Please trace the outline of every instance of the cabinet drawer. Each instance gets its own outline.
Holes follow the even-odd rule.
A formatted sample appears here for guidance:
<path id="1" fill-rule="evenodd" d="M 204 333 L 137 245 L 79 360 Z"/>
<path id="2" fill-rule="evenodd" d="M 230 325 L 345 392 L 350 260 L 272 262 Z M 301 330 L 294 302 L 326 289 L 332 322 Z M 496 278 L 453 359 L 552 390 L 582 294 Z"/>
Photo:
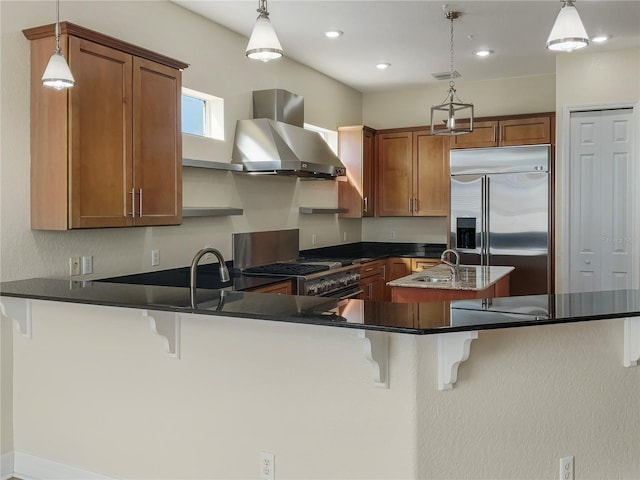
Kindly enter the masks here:
<path id="1" fill-rule="evenodd" d="M 369 277 L 375 276 L 379 276 L 384 279 L 386 277 L 385 272 L 385 267 L 384 262 L 380 261 L 376 261 L 374 262 L 369 262 L 361 265 L 360 270 L 360 275 L 362 279 Z"/>
<path id="2" fill-rule="evenodd" d="M 413 258 L 411 268 L 412 272 L 416 272 L 431 268 L 441 263 L 440 261 L 435 259 L 431 259 Z"/>

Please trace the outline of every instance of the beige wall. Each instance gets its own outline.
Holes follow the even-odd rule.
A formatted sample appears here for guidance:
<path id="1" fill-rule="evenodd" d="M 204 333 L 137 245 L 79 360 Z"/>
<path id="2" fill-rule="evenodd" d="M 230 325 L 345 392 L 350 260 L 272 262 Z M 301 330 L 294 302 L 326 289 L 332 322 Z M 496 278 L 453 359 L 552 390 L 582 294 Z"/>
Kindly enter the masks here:
<path id="1" fill-rule="evenodd" d="M 541 75 L 539 76 L 519 77 L 477 82 L 456 82 L 457 93 L 462 101 L 474 104 L 474 112 L 477 117 L 526 113 L 548 112 L 555 110 L 555 75 Z M 430 125 L 430 106 L 441 104 L 447 93 L 447 83 L 443 82 L 435 86 L 431 85 L 422 88 L 388 91 L 364 94 L 363 105 L 363 122 L 373 128 L 378 129 Z"/>
<path id="2" fill-rule="evenodd" d="M 335 215 L 303 216 L 298 213 L 299 206 L 332 207 L 337 205 L 337 188 L 334 182 L 300 182 L 293 179 L 250 178 L 198 169 L 185 169 L 184 206 L 231 206 L 244 208 L 245 215 L 225 218 L 186 219 L 182 226 L 61 232 L 31 231 L 29 225 L 29 45 L 21 29 L 53 22 L 56 8 L 51 2 L 2 1 L 2 121 L 1 218 L 2 222 L 1 279 L 8 280 L 41 276 L 68 276 L 68 257 L 75 255 L 93 255 L 95 276 L 150 270 L 150 250 L 160 249 L 161 269 L 187 265 L 195 252 L 206 244 L 215 245 L 229 259 L 231 255 L 231 233 L 266 229 L 301 228 L 301 248 L 311 248 L 311 237 L 315 232 L 319 246 L 340 243 L 347 231 L 350 241 L 360 240 L 360 225 L 350 221 L 342 225 Z M 360 93 L 315 71 L 286 58 L 269 64 L 249 60 L 243 55 L 247 39 L 167 1 L 79 1 L 61 3 L 61 18 L 187 62 L 191 65 L 184 71 L 183 85 L 225 98 L 225 141 L 198 141 L 186 135 L 184 139 L 184 157 L 230 162 L 235 121 L 251 116 L 251 90 L 268 88 L 284 88 L 304 96 L 306 122 L 328 128 L 361 123 L 362 97 Z"/>
<path id="3" fill-rule="evenodd" d="M 564 187 L 568 175 L 565 157 L 568 126 L 565 116 L 566 109 L 588 109 L 589 107 L 600 108 L 607 105 L 624 105 L 635 106 L 637 120 L 640 97 L 640 49 L 629 49 L 619 51 L 594 53 L 588 52 L 557 56 L 556 65 L 556 140 L 556 199 L 556 244 L 558 258 L 568 257 L 563 250 L 563 243 L 567 234 L 564 227 L 568 213 L 564 209 L 567 203 L 563 199 L 565 194 Z M 561 268 L 557 268 L 556 283 L 558 292 L 564 290 L 564 281 Z M 640 142 L 640 125 L 636 125 L 636 163 L 640 157 L 638 153 Z"/>
<path id="4" fill-rule="evenodd" d="M 437 391 L 437 336 L 390 335 L 390 389 L 375 388 L 362 343 L 355 330 L 207 316 L 182 316 L 181 360 L 167 357 L 161 339 L 150 332 L 149 321 L 135 310 L 35 302 L 33 309 L 33 339 L 14 333 L 15 451 L 119 478 L 257 478 L 259 451 L 274 452 L 278 479 L 516 479 L 558 478 L 559 457 L 574 455 L 576 459 L 576 479 L 640 478 L 637 445 L 640 423 L 640 368 L 623 368 L 623 320 L 484 331 L 472 342 L 470 359 L 461 365 L 453 391 Z"/>

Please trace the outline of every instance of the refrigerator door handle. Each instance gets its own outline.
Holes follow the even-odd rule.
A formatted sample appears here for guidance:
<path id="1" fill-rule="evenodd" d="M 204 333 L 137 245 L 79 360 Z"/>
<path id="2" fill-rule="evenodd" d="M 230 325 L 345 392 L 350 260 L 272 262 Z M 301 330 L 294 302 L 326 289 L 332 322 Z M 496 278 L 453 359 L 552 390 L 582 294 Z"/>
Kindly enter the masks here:
<path id="1" fill-rule="evenodd" d="M 486 175 L 485 180 L 485 200 L 484 204 L 485 220 L 485 227 L 484 231 L 485 237 L 485 250 L 484 252 L 487 266 L 490 266 L 491 262 L 490 261 L 491 256 L 490 243 L 490 187 L 491 189 L 490 181 L 490 177 Z"/>
<path id="2" fill-rule="evenodd" d="M 480 218 L 481 222 L 480 229 L 481 227 L 480 238 L 480 265 L 485 265 L 486 249 L 485 250 L 486 242 L 486 232 L 487 228 L 486 221 L 486 214 L 487 210 L 486 199 L 486 176 L 482 176 L 481 181 L 481 213 Z"/>

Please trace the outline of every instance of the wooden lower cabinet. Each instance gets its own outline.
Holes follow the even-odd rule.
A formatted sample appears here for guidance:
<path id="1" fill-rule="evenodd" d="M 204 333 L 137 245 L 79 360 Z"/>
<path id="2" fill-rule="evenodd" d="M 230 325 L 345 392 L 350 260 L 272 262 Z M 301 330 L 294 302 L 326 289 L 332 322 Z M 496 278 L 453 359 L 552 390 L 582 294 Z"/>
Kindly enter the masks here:
<path id="1" fill-rule="evenodd" d="M 386 268 L 387 270 L 386 260 L 377 260 L 362 264 L 360 268 L 360 279 L 359 286 L 364 291 L 359 298 L 364 300 L 379 301 L 385 300 L 386 276 Z"/>
<path id="2" fill-rule="evenodd" d="M 257 288 L 249 291 L 253 293 L 263 293 L 280 294 L 284 294 L 288 295 L 292 294 L 292 285 L 290 280 L 285 282 L 281 282 L 262 287 Z"/>

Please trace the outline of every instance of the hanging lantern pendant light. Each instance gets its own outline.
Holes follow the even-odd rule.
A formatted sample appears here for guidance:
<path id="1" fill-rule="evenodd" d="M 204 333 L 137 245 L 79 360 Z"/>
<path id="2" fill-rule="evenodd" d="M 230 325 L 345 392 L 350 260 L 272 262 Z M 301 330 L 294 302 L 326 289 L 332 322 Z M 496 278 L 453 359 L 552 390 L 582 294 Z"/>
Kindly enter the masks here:
<path id="1" fill-rule="evenodd" d="M 456 11 L 449 11 L 445 13 L 445 18 L 449 19 L 451 23 L 450 30 L 450 74 L 449 89 L 443 104 L 431 107 L 431 135 L 459 135 L 473 132 L 473 124 L 474 108 L 473 104 L 468 104 L 462 103 L 456 94 L 455 84 L 453 80 L 454 76 L 453 21 L 462 14 Z M 445 115 L 444 124 L 444 128 L 436 128 L 436 124 Z M 461 126 L 459 121 L 457 122 L 456 118 L 464 118 L 463 126 Z"/>
<path id="2" fill-rule="evenodd" d="M 259 5 L 257 11 L 259 15 L 257 18 L 245 52 L 247 57 L 265 62 L 282 57 L 283 55 L 283 50 L 276 33 L 270 21 L 266 0 L 259 0 Z"/>
<path id="3" fill-rule="evenodd" d="M 42 84 L 47 87 L 53 88 L 57 90 L 73 87 L 76 82 L 63 55 L 60 48 L 60 33 L 59 10 L 59 0 L 56 0 L 56 6 L 57 14 L 55 28 L 55 32 L 56 48 L 49 61 L 42 76 Z"/>

